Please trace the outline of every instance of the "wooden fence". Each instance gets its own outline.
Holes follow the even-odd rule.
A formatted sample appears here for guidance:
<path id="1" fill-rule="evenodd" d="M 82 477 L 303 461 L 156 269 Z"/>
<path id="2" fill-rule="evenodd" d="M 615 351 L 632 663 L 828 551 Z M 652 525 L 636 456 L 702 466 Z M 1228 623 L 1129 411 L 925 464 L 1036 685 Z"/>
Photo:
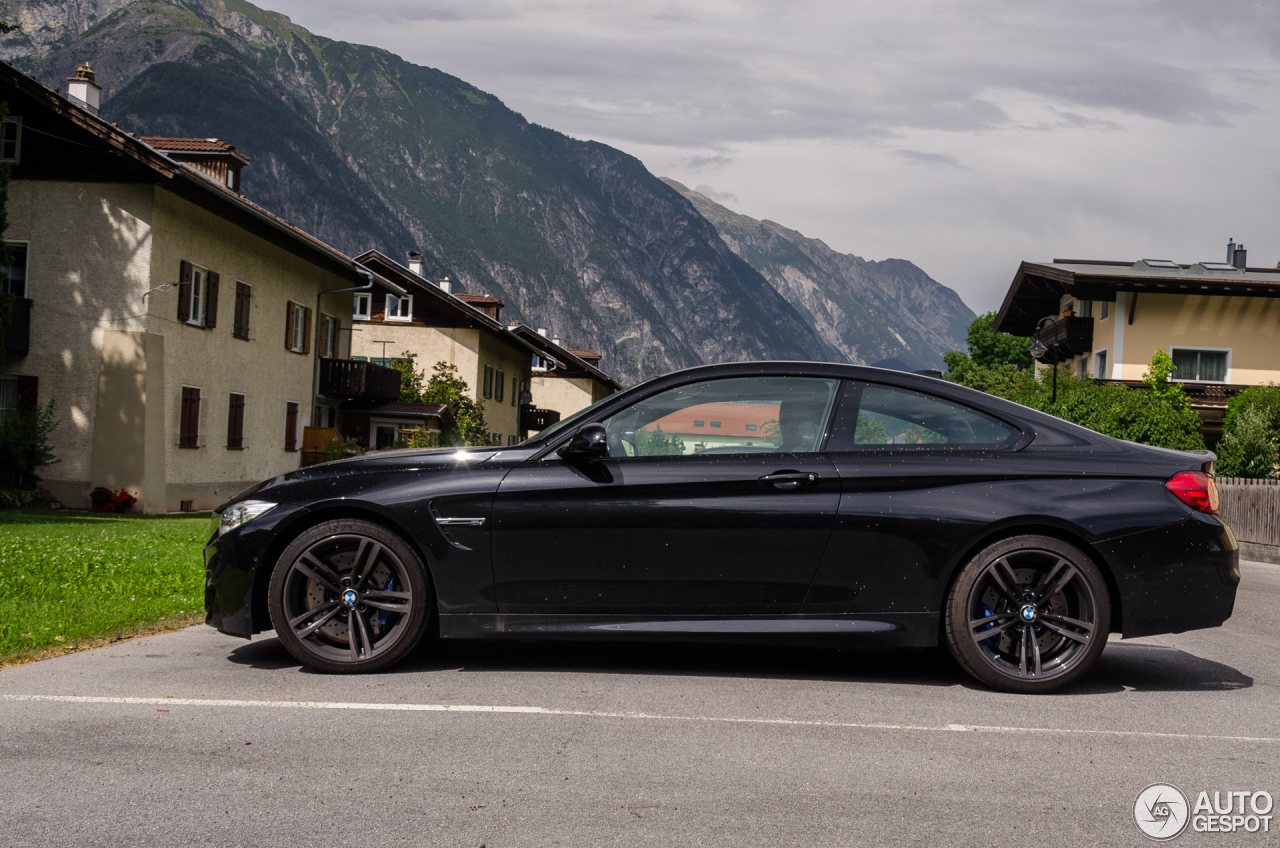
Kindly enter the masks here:
<path id="1" fill-rule="evenodd" d="M 1216 482 L 1220 498 L 1219 515 L 1231 528 L 1238 541 L 1255 545 L 1265 545 L 1280 548 L 1280 480 L 1259 480 L 1243 478 L 1218 478 Z"/>

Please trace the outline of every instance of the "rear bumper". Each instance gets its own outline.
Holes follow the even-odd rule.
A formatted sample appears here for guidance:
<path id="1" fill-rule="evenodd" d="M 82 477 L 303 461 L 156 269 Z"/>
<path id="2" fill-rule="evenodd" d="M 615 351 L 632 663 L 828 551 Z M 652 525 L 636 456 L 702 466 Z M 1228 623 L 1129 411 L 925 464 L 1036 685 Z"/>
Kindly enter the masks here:
<path id="1" fill-rule="evenodd" d="M 1100 552 L 1112 564 L 1121 597 L 1124 638 L 1130 638 L 1220 626 L 1231 616 L 1240 578 L 1238 545 L 1228 526 L 1214 516 L 1194 512 L 1190 517 L 1176 524 L 1119 538 L 1099 545 Z"/>

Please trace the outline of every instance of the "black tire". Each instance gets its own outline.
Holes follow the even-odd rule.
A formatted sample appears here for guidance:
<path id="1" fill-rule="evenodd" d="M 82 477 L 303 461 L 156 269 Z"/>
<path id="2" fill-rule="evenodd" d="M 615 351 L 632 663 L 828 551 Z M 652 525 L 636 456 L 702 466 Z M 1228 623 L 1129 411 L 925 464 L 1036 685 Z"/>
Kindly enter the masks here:
<path id="1" fill-rule="evenodd" d="M 1045 693 L 1060 688 L 1088 673 L 1105 647 L 1110 630 L 1111 608 L 1107 584 L 1096 565 L 1079 549 L 1056 538 L 1026 534 L 1002 540 L 982 550 L 963 567 L 948 596 L 945 609 L 946 639 L 953 656 L 970 675 L 992 687 L 1006 692 Z"/>
<path id="2" fill-rule="evenodd" d="M 283 552 L 274 566 L 269 588 L 269 612 L 277 635 L 288 651 L 304 666 L 327 673 L 363 673 L 386 669 L 412 651 L 427 630 L 435 601 L 427 569 L 412 547 L 395 533 L 373 522 L 352 519 L 326 521 L 301 533 Z"/>

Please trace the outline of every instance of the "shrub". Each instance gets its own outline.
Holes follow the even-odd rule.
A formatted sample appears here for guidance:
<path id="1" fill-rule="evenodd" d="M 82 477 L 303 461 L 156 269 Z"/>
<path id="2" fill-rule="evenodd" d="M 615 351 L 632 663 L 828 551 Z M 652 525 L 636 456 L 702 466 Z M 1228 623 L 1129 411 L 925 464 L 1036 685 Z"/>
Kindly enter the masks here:
<path id="1" fill-rule="evenodd" d="M 1225 434 L 1218 446 L 1219 457 L 1216 468 L 1218 475 L 1226 477 L 1269 478 L 1276 476 L 1277 449 L 1266 409 L 1260 405 L 1247 407 L 1233 418 L 1231 428 Z"/>
<path id="2" fill-rule="evenodd" d="M 51 398 L 45 405 L 37 404 L 31 411 L 23 413 L 11 412 L 0 417 L 0 488 L 34 489 L 38 480 L 36 470 L 59 462 L 53 451 L 50 439 L 59 422 L 54 415 L 55 403 Z"/>

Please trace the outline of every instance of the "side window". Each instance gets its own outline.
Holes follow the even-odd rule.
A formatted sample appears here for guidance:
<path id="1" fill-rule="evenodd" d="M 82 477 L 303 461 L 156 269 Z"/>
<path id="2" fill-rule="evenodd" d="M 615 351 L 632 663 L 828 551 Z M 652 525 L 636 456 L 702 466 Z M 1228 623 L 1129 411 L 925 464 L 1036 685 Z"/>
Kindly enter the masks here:
<path id="1" fill-rule="evenodd" d="M 832 378 L 769 377 L 747 377 L 703 381 L 674 388 L 646 398 L 604 420 L 611 457 L 688 456 L 698 454 L 783 453 L 816 451 L 820 445 L 840 381 Z M 713 428 L 699 426 L 710 420 Z"/>
<path id="2" fill-rule="evenodd" d="M 846 391 L 840 414 L 827 447 L 830 451 L 866 450 L 938 446 L 945 447 L 1000 448 L 1014 442 L 1020 434 L 1017 430 L 977 411 L 952 401 L 904 389 L 876 384 L 851 383 Z"/>

